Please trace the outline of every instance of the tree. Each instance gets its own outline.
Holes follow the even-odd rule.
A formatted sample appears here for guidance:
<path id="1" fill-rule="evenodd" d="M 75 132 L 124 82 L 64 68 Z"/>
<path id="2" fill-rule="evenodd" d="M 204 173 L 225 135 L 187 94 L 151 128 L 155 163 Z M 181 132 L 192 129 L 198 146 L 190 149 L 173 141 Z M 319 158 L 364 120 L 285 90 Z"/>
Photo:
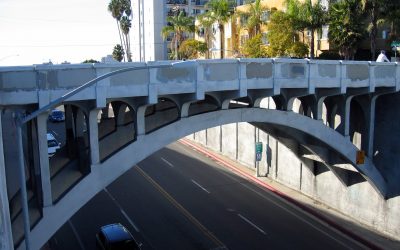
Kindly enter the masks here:
<path id="1" fill-rule="evenodd" d="M 391 41 L 396 40 L 400 40 L 400 33 L 399 35 L 400 30 L 398 30 L 400 26 L 400 1 L 387 1 L 387 3 L 385 6 L 386 20 L 388 24 L 389 24 L 391 29 L 390 32 L 390 39 Z"/>
<path id="2" fill-rule="evenodd" d="M 250 3 L 248 11 L 242 12 L 238 12 L 238 15 L 239 14 L 246 17 L 247 21 L 245 27 L 248 31 L 249 35 L 249 39 L 261 33 L 261 25 L 266 24 L 266 20 L 263 19 L 264 12 L 269 9 L 268 8 L 267 6 L 262 4 L 261 0 L 255 0 L 254 3 Z"/>
<path id="3" fill-rule="evenodd" d="M 313 4 L 313 0 L 307 0 L 303 3 L 301 3 L 297 0 L 287 0 L 286 2 L 287 8 L 287 12 L 293 20 L 293 24 L 295 24 L 295 27 L 302 30 L 307 29 L 310 31 L 310 58 L 314 58 L 315 54 L 315 31 L 320 31 L 323 25 L 325 25 L 327 21 L 327 11 L 325 7 L 320 3 L 320 0 L 318 0 Z"/>
<path id="4" fill-rule="evenodd" d="M 88 59 L 82 62 L 83 63 L 99 63 L 99 61 L 92 59 Z"/>
<path id="5" fill-rule="evenodd" d="M 113 59 L 114 59 L 120 62 L 123 60 L 124 54 L 124 50 L 122 46 L 118 44 L 116 46 L 115 44 L 112 54 Z"/>
<path id="6" fill-rule="evenodd" d="M 393 1 L 391 0 L 361 0 L 361 2 L 363 9 L 367 15 L 368 17 L 368 22 L 369 22 L 367 30 L 368 30 L 370 40 L 371 60 L 375 60 L 376 56 L 376 41 L 378 29 L 378 26 L 383 23 L 384 23 L 384 13 L 383 11 L 386 4 L 387 3 Z"/>
<path id="7" fill-rule="evenodd" d="M 129 31 L 131 27 L 132 12 L 131 7 L 131 0 L 111 0 L 108 5 L 108 10 L 111 14 L 114 19 L 116 20 L 121 44 L 121 46 L 125 47 L 126 56 L 128 61 L 132 61 L 131 57 L 130 46 Z"/>
<path id="8" fill-rule="evenodd" d="M 198 16 L 199 26 L 199 27 L 203 29 L 204 33 L 204 38 L 207 48 L 211 48 L 212 46 L 211 42 L 214 37 L 212 29 L 212 27 L 215 21 L 212 17 L 212 16 L 208 14 L 210 12 L 206 12 Z M 206 53 L 205 52 L 206 59 L 209 59 L 210 58 L 210 54 L 208 49 Z"/>
<path id="9" fill-rule="evenodd" d="M 167 19 L 168 25 L 162 28 L 162 36 L 164 40 L 172 33 L 173 34 L 173 38 L 171 41 L 171 45 L 174 49 L 174 57 L 175 59 L 179 59 L 179 54 L 178 56 L 180 42 L 181 43 L 183 41 L 185 32 L 194 32 L 195 30 L 194 19 L 190 16 L 186 16 L 185 12 L 181 11 L 176 15 L 172 16 L 168 16 Z"/>
<path id="10" fill-rule="evenodd" d="M 363 24 L 359 21 L 362 20 L 362 7 L 359 0 L 341 0 L 331 5 L 329 12 L 329 33 L 328 35 L 330 44 L 334 45 L 339 50 L 339 54 L 347 60 L 354 57 L 357 47 L 362 39 L 364 38 L 364 32 Z"/>
<path id="11" fill-rule="evenodd" d="M 267 49 L 267 48 L 263 43 L 261 33 L 257 35 L 248 39 L 242 47 L 241 50 L 241 54 L 249 58 L 263 58 L 268 56 Z"/>
<path id="12" fill-rule="evenodd" d="M 267 36 L 269 43 L 267 50 L 268 57 L 281 57 L 288 56 L 303 57 L 308 50 L 308 46 L 300 42 L 294 42 L 297 37 L 297 32 L 294 28 L 293 21 L 291 17 L 287 14 L 281 11 L 277 11 L 272 14 L 270 21 L 268 25 L 268 31 Z"/>
<path id="13" fill-rule="evenodd" d="M 199 54 L 204 55 L 208 50 L 207 44 L 204 42 L 199 41 L 194 39 L 188 39 L 184 41 L 180 45 L 179 50 L 180 58 L 183 59 L 197 59 L 199 56 Z"/>
<path id="14" fill-rule="evenodd" d="M 234 2 L 231 0 L 211 0 L 205 5 L 208 10 L 210 17 L 218 23 L 218 27 L 220 32 L 220 58 L 224 58 L 224 52 L 225 48 L 224 43 L 225 34 L 224 29 L 224 25 L 229 19 L 233 13 Z"/>
<path id="15" fill-rule="evenodd" d="M 121 30 L 124 36 L 124 40 L 125 44 L 126 54 L 129 62 L 133 61 L 132 60 L 131 58 L 132 58 L 130 47 L 130 38 L 129 33 L 131 26 L 131 21 L 127 16 L 123 16 L 120 21 L 120 24 Z"/>

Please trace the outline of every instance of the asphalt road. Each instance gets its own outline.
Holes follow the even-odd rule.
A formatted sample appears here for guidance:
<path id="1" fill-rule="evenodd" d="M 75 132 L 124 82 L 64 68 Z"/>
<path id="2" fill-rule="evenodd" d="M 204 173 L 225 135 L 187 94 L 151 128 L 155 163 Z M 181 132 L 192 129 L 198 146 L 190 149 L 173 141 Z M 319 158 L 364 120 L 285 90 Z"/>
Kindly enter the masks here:
<path id="1" fill-rule="evenodd" d="M 139 242 L 143 243 L 143 249 L 361 249 L 360 245 L 315 220 L 300 210 L 288 204 L 268 191 L 236 175 L 195 151 L 178 143 L 174 143 L 154 154 L 134 167 L 97 195 L 81 209 L 54 235 L 50 245 L 53 249 L 95 249 L 95 234 L 102 225 L 119 222 L 125 225 Z"/>

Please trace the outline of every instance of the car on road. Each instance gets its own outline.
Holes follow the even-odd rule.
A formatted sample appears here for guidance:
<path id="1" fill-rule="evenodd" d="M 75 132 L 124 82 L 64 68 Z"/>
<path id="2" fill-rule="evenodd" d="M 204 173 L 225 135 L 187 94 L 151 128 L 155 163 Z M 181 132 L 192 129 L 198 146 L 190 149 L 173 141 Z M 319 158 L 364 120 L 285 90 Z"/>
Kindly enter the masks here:
<path id="1" fill-rule="evenodd" d="M 48 156 L 50 157 L 54 155 L 59 148 L 60 150 L 61 145 L 56 139 L 52 133 L 47 133 L 47 137 L 48 151 Z"/>
<path id="2" fill-rule="evenodd" d="M 98 249 L 107 250 L 132 250 L 141 249 L 140 244 L 138 244 L 130 232 L 126 228 L 126 227 L 119 223 L 115 223 L 101 227 L 99 232 L 96 235 L 96 245 Z"/>
<path id="3" fill-rule="evenodd" d="M 48 118 L 50 120 L 48 121 L 55 122 L 61 122 L 65 121 L 65 116 L 63 112 L 59 110 L 55 109 L 51 111 Z"/>

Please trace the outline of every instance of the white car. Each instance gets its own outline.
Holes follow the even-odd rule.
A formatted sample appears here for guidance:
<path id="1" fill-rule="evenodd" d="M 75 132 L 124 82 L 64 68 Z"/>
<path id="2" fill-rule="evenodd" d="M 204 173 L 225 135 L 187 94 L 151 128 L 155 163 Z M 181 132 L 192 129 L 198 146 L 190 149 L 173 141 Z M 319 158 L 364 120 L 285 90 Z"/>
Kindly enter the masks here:
<path id="1" fill-rule="evenodd" d="M 53 134 L 49 133 L 47 133 L 48 152 L 49 157 L 53 156 L 55 154 L 58 149 L 60 149 L 61 144 L 57 141 Z"/>

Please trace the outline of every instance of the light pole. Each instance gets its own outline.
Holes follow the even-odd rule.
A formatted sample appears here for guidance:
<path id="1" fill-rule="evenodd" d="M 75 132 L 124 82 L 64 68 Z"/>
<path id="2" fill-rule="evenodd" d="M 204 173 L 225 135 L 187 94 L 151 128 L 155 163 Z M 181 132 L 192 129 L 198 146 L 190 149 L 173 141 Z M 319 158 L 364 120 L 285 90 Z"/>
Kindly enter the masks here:
<path id="1" fill-rule="evenodd" d="M 0 61 L 2 61 L 8 58 L 16 56 L 16 57 L 20 55 L 18 54 L 12 54 L 10 55 L 5 56 L 1 58 L 0 57 Z"/>
<path id="2" fill-rule="evenodd" d="M 83 90 L 89 87 L 102 80 L 114 75 L 125 72 L 137 70 L 156 68 L 184 68 L 190 66 L 192 66 L 197 62 L 193 61 L 179 61 L 168 64 L 162 65 L 137 66 L 129 67 L 113 71 L 102 75 L 89 81 L 67 93 L 62 96 L 39 109 L 26 116 L 20 111 L 14 113 L 14 117 L 16 126 L 16 136 L 18 148 L 17 150 L 19 159 L 18 162 L 20 173 L 21 197 L 22 209 L 24 226 L 25 240 L 25 249 L 30 250 L 30 226 L 26 186 L 25 181 L 26 175 L 25 177 L 24 155 L 23 151 L 22 130 L 22 126 L 33 119 L 37 117 L 41 114 L 50 110 L 56 107 L 61 103 Z"/>

